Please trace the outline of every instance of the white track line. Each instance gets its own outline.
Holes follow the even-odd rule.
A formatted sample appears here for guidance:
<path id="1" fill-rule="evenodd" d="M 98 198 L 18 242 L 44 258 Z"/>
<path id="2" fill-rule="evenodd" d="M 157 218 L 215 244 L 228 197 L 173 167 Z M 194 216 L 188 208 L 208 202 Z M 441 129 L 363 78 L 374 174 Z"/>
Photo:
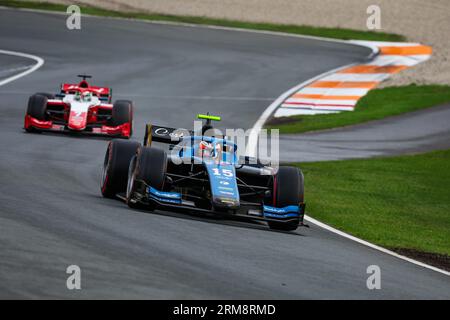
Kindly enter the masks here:
<path id="1" fill-rule="evenodd" d="M 251 150 L 256 150 L 258 134 L 264 124 L 270 116 L 281 103 L 292 94 L 303 87 L 321 78 L 340 70 L 358 64 L 354 63 L 330 71 L 304 82 L 293 88 L 287 91 L 274 101 L 263 113 L 254 125 L 251 131 L 247 148 L 247 153 Z M 256 30 L 243 29 L 227 27 L 199 25 L 184 23 L 157 21 L 152 21 L 135 19 L 117 18 L 113 17 L 110 19 L 131 20 L 156 24 L 179 25 L 183 26 L 208 28 L 215 29 L 266 34 L 291 37 L 305 38 L 331 42 L 337 42 L 362 46 L 364 45 L 360 42 L 356 43 L 350 41 L 292 34 L 276 32 Z M 333 228 L 310 217 L 305 215 L 305 219 L 318 226 L 324 229 L 354 241 L 390 255 L 423 267 L 450 276 L 449 272 L 423 263 L 398 254 L 394 252 L 370 243 Z M 371 43 L 367 42 L 366 46 L 372 49 L 374 57 L 380 50 Z M 41 10 L 29 9 L 15 9 L 18 10 L 62 14 L 66 13 L 53 12 Z M 106 17 L 91 16 L 97 18 L 104 18 Z M 33 72 L 43 64 L 43 63 L 32 71 Z M 0 7 L 2 9 L 7 9 L 7 7 Z M 35 58 L 40 58 L 32 56 Z"/>
<path id="2" fill-rule="evenodd" d="M 441 273 L 445 275 L 450 276 L 450 272 L 435 267 L 407 257 L 396 253 L 392 251 L 382 247 L 376 245 L 341 231 L 336 229 L 317 220 L 306 215 L 305 214 L 305 219 L 314 224 L 322 228 L 346 238 L 366 246 L 398 258 L 428 269 Z"/>
<path id="3" fill-rule="evenodd" d="M 257 152 L 258 136 L 260 131 L 273 112 L 288 98 L 293 94 L 303 88 L 315 81 L 346 68 L 347 68 L 355 65 L 359 63 L 352 63 L 326 72 L 321 74 L 302 83 L 292 88 L 285 92 L 267 107 L 259 118 L 255 123 L 251 129 L 246 150 L 246 154 L 252 157 L 257 157 Z"/>
<path id="4" fill-rule="evenodd" d="M 0 70 L 0 74 L 5 73 L 5 74 L 15 72 L 15 71 L 26 70 L 32 67 L 32 65 L 25 65 L 27 66 L 18 67 L 10 69 L 8 69 Z"/>
<path id="5" fill-rule="evenodd" d="M 44 59 L 34 55 L 18 52 L 13 51 L 1 50 L 0 49 L 0 54 L 10 55 L 27 58 L 36 61 L 36 64 L 31 67 L 27 70 L 23 72 L 17 74 L 0 81 L 0 86 L 1 86 L 25 76 L 35 71 L 41 67 L 44 63 Z"/>

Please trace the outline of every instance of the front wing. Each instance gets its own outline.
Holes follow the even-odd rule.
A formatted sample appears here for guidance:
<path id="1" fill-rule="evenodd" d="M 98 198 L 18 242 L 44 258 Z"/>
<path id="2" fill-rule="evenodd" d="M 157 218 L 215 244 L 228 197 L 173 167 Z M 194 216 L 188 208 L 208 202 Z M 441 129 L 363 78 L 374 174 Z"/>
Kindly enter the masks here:
<path id="1" fill-rule="evenodd" d="M 34 129 L 40 131 L 52 132 L 71 133 L 75 133 L 91 135 L 97 135 L 114 137 L 118 137 L 129 138 L 131 135 L 131 124 L 127 123 L 117 126 L 110 126 L 99 124 L 88 124 L 84 130 L 77 131 L 68 129 L 66 125 L 61 123 L 61 124 L 50 121 L 42 121 L 34 118 L 29 115 L 26 115 L 25 118 L 24 128 L 27 130 Z"/>
<path id="2" fill-rule="evenodd" d="M 160 191 L 149 186 L 145 186 L 134 201 L 144 205 L 156 204 L 159 209 L 166 210 L 183 210 L 191 212 L 215 214 L 248 219 L 252 220 L 284 222 L 299 221 L 299 226 L 303 226 L 303 220 L 305 212 L 306 203 L 301 203 L 297 206 L 289 206 L 282 208 L 278 208 L 261 204 L 241 202 L 239 208 L 231 213 L 225 213 L 221 211 L 216 211 L 197 207 L 193 201 L 184 200 L 181 193 Z M 125 201 L 125 196 L 119 194 L 118 197 Z"/>

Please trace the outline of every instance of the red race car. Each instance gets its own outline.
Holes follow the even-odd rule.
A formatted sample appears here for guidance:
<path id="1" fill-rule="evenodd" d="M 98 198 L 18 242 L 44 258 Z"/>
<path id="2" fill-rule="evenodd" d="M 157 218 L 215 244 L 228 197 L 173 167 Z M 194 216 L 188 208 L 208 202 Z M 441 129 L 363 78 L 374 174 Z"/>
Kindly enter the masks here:
<path id="1" fill-rule="evenodd" d="M 92 77 L 88 75 L 77 75 L 83 79 L 77 84 L 62 84 L 60 93 L 55 95 L 47 93 L 36 93 L 29 98 L 27 111 L 25 116 L 24 127 L 27 132 L 57 131 L 62 132 L 83 133 L 104 135 L 123 138 L 130 138 L 132 134 L 133 108 L 133 102 L 126 100 L 118 100 L 111 105 L 112 92 L 112 88 L 92 86 L 85 80 Z"/>

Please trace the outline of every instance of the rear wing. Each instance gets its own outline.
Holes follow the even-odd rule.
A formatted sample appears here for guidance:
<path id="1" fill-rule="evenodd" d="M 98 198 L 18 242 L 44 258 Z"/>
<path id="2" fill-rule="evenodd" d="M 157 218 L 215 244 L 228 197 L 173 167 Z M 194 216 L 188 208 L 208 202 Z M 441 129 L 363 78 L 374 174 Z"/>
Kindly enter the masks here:
<path id="1" fill-rule="evenodd" d="M 150 146 L 153 141 L 158 142 L 169 144 L 173 145 L 179 142 L 181 137 L 186 136 L 194 136 L 194 130 L 178 129 L 147 124 L 144 139 L 143 146 Z M 220 121 L 222 117 L 218 116 L 211 115 L 208 113 L 206 114 L 198 114 L 197 118 L 202 120 L 206 120 L 206 122 L 203 126 L 201 132 L 202 136 L 207 130 L 212 129 L 211 121 Z"/>
<path id="2" fill-rule="evenodd" d="M 144 146 L 150 146 L 153 142 L 157 142 L 169 144 L 175 144 L 181 140 L 179 139 L 185 135 L 193 136 L 193 131 L 189 130 L 179 129 L 154 125 L 150 124 L 146 124 L 146 130 L 144 138 L 144 143 L 143 141 Z"/>
<path id="3" fill-rule="evenodd" d="M 80 88 L 78 84 L 71 84 L 65 83 L 61 85 L 61 94 L 65 95 L 66 94 L 73 94 L 80 89 L 87 89 L 100 99 L 99 100 L 110 103 L 111 102 L 112 94 L 112 89 L 107 87 L 90 86 L 87 88 L 81 87 Z"/>

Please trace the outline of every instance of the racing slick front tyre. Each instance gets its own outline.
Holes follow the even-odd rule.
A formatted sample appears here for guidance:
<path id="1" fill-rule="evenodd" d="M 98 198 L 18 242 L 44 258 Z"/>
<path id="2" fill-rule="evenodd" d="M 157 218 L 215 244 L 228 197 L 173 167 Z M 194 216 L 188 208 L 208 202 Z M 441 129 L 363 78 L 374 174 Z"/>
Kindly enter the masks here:
<path id="1" fill-rule="evenodd" d="M 29 98 L 28 102 L 27 111 L 27 115 L 28 115 L 38 120 L 45 121 L 47 116 L 46 114 L 47 104 L 48 98 L 45 96 L 41 94 L 34 94 Z M 34 128 L 30 127 L 24 129 L 28 132 L 40 132 L 40 131 Z"/>
<path id="2" fill-rule="evenodd" d="M 104 161 L 101 188 L 102 196 L 109 198 L 114 198 L 117 193 L 124 192 L 126 191 L 127 184 L 128 172 L 130 161 L 140 147 L 140 143 L 135 141 L 129 141 L 118 139 L 113 139 L 108 145 Z"/>
<path id="3" fill-rule="evenodd" d="M 273 205 L 279 208 L 293 205 L 297 206 L 304 201 L 304 180 L 303 173 L 297 168 L 293 167 L 281 166 L 274 178 L 274 185 L 273 189 L 274 197 L 274 201 Z M 292 231 L 297 229 L 300 220 L 299 218 L 295 220 L 286 222 L 270 221 L 268 223 L 270 229 L 286 231 Z"/>
<path id="4" fill-rule="evenodd" d="M 111 121 L 113 126 L 117 126 L 122 125 L 126 123 L 130 123 L 130 137 L 132 134 L 133 127 L 132 129 L 133 121 L 133 105 L 132 101 L 126 100 L 118 100 L 113 104 Z"/>
<path id="5" fill-rule="evenodd" d="M 164 186 L 166 170 L 167 170 L 167 153 L 163 150 L 150 147 L 141 147 L 136 156 L 131 160 L 129 171 L 127 189 L 127 203 L 131 208 L 136 208 L 137 204 L 133 198 L 134 193 L 136 192 L 138 181 L 142 181 L 147 185 L 152 187 L 158 190 L 162 190 Z M 155 204 L 151 204 L 145 207 L 147 210 L 152 211 L 155 209 Z"/>

